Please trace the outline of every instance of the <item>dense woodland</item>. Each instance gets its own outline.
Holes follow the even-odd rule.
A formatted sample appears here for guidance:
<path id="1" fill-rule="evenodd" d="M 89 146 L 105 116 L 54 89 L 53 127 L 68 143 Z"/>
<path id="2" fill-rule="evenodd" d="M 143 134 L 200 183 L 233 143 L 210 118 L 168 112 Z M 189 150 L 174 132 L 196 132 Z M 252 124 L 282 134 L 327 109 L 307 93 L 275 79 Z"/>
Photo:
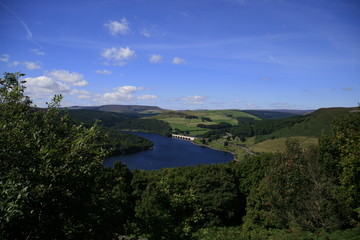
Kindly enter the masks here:
<path id="1" fill-rule="evenodd" d="M 24 95 L 24 87 L 21 81 L 22 74 L 5 73 L 0 83 L 0 239 L 119 239 L 121 235 L 136 239 L 192 239 L 196 240 L 223 239 L 360 239 L 360 110 L 354 111 L 337 119 L 328 134 L 321 136 L 320 145 L 303 150 L 297 141 L 288 141 L 286 151 L 282 153 L 249 155 L 240 161 L 224 164 L 165 169 L 153 171 L 131 171 L 119 162 L 112 168 L 102 167 L 103 159 L 111 153 L 109 132 L 105 132 L 99 124 L 88 126 L 76 123 L 65 113 L 60 110 L 61 96 L 55 96 L 46 109 L 41 111 L 34 109 L 31 100 Z M 127 135 L 119 139 L 120 145 L 126 141 Z"/>
<path id="2" fill-rule="evenodd" d="M 170 135 L 172 129 L 168 123 L 155 119 L 131 119 L 133 120 L 122 121 L 117 123 L 115 127 L 116 129 L 121 130 L 125 129 L 130 130 L 140 130 L 144 132 L 147 132 L 159 134 L 166 136 Z"/>

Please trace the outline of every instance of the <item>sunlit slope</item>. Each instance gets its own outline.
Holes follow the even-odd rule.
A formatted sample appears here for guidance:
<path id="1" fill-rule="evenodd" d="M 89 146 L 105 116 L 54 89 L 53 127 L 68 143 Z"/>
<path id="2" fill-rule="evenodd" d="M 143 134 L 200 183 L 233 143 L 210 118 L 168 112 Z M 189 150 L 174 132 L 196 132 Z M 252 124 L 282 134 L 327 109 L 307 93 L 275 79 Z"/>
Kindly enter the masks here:
<path id="1" fill-rule="evenodd" d="M 308 148 L 309 146 L 318 145 L 318 138 L 316 137 L 310 137 L 300 136 L 298 137 L 285 137 L 272 139 L 268 139 L 252 146 L 249 149 L 254 152 L 272 152 L 272 153 L 285 151 L 286 147 L 286 141 L 289 139 L 297 140 L 304 149 Z"/>
<path id="2" fill-rule="evenodd" d="M 198 127 L 196 126 L 199 124 L 210 125 L 214 125 L 223 122 L 228 123 L 232 125 L 237 125 L 238 123 L 237 118 L 242 117 L 247 118 L 251 118 L 257 120 L 261 119 L 251 114 L 235 110 L 200 110 L 198 111 L 168 111 L 158 115 L 150 117 L 148 118 L 153 118 L 164 121 L 169 123 L 174 130 L 187 131 L 187 134 L 192 135 L 197 135 L 202 134 L 210 130 Z"/>
<path id="3" fill-rule="evenodd" d="M 313 112 L 307 115 L 299 117 L 294 123 L 278 130 L 267 135 L 256 136 L 256 143 L 269 139 L 273 138 L 292 137 L 297 136 L 320 137 L 322 133 L 328 132 L 334 119 L 351 111 L 355 108 L 324 108 Z"/>

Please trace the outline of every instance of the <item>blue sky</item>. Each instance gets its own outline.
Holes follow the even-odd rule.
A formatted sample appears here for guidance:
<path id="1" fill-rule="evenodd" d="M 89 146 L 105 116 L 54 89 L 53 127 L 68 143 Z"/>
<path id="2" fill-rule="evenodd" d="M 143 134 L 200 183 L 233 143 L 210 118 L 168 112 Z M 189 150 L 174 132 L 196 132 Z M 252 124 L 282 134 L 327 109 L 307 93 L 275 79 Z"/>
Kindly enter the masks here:
<path id="1" fill-rule="evenodd" d="M 344 107 L 357 106 L 360 101 L 360 1 L 354 0 L 171 0 L 64 0 L 60 1 L 38 0 L 0 0 L 0 72 L 21 72 L 26 74 L 27 93 L 38 106 L 43 106 L 55 93 L 64 95 L 63 106 L 86 105 L 122 104 L 154 105 L 169 109 L 311 109 L 340 106 Z"/>

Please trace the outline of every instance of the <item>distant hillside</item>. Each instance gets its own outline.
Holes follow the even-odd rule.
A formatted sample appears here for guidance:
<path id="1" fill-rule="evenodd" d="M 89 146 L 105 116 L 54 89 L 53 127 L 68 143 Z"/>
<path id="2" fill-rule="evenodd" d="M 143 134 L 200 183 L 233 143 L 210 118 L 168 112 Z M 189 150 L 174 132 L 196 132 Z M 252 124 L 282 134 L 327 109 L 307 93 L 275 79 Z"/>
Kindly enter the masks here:
<path id="1" fill-rule="evenodd" d="M 156 106 L 152 106 L 134 105 L 105 105 L 101 106 L 75 106 L 68 108 L 72 110 L 78 109 L 82 109 L 93 110 L 108 112 L 132 113 L 145 114 L 156 114 L 164 112 L 165 110 Z"/>
<path id="2" fill-rule="evenodd" d="M 271 119 L 286 118 L 295 116 L 304 115 L 312 112 L 315 110 L 244 110 L 241 112 L 245 112 L 256 116 L 262 119 Z"/>
<path id="3" fill-rule="evenodd" d="M 106 112 L 90 109 L 69 109 L 69 113 L 71 118 L 75 121 L 77 122 L 81 122 L 87 125 L 92 125 L 96 120 L 100 120 L 102 125 L 107 126 L 113 126 L 118 122 L 128 120 L 133 118 L 135 118 L 130 115 L 122 114 L 123 113 L 110 112 Z"/>
<path id="4" fill-rule="evenodd" d="M 203 127 L 198 127 L 201 125 L 215 125 L 219 124 L 224 123 L 234 126 L 238 124 L 238 118 L 244 118 L 256 120 L 262 120 L 254 115 L 237 110 L 200 110 L 192 111 L 186 110 L 188 111 L 168 111 L 157 115 L 150 118 L 153 118 L 164 121 L 169 123 L 173 130 L 177 133 L 181 133 L 195 136 L 202 134 L 210 130 Z"/>
<path id="5" fill-rule="evenodd" d="M 291 119 L 288 125 L 276 131 L 269 134 L 260 136 L 256 136 L 256 142 L 260 142 L 270 138 L 285 137 L 301 136 L 318 137 L 323 133 L 329 131 L 332 122 L 335 118 L 350 112 L 354 110 L 354 108 L 323 108 L 306 115 L 295 118 L 288 118 Z"/>

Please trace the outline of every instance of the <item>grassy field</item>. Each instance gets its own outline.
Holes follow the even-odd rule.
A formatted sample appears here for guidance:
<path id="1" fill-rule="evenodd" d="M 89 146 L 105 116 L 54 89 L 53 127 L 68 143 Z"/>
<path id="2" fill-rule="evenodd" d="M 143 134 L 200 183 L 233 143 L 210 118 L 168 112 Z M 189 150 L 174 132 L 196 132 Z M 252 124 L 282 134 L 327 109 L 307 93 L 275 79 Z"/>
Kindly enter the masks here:
<path id="1" fill-rule="evenodd" d="M 197 127 L 198 124 L 211 125 L 217 124 L 223 122 L 230 123 L 228 124 L 235 125 L 238 123 L 236 118 L 243 117 L 254 118 L 252 119 L 260 120 L 260 118 L 250 114 L 243 112 L 235 110 L 203 110 L 199 111 L 182 111 L 184 112 L 171 111 L 167 112 L 154 116 L 148 118 L 153 118 L 164 121 L 169 123 L 173 129 L 178 129 L 182 131 L 188 131 L 189 135 L 196 136 L 204 133 L 210 130 L 202 128 Z M 202 121 L 202 117 L 210 118 L 212 120 L 211 122 L 207 121 Z M 199 119 L 190 119 L 185 117 L 187 116 L 195 116 Z"/>
<path id="2" fill-rule="evenodd" d="M 273 152 L 271 153 L 284 151 L 286 147 L 285 144 L 288 138 L 287 137 L 283 137 L 283 138 L 270 139 L 256 144 L 248 148 L 252 151 L 255 152 Z M 314 137 L 299 136 L 297 137 L 290 137 L 290 139 L 294 139 L 298 140 L 303 148 L 306 148 L 312 145 L 318 145 L 318 138 Z"/>
<path id="3" fill-rule="evenodd" d="M 236 160 L 241 160 L 246 155 L 246 151 L 244 150 L 239 146 L 240 142 L 238 141 L 232 140 L 228 141 L 227 140 L 228 144 L 226 147 L 225 144 L 226 140 L 224 139 L 213 140 L 212 142 L 207 142 L 209 143 L 203 144 L 201 143 L 201 139 L 197 139 L 193 142 L 195 143 L 204 146 L 219 150 L 230 152 L 233 154 Z"/>

